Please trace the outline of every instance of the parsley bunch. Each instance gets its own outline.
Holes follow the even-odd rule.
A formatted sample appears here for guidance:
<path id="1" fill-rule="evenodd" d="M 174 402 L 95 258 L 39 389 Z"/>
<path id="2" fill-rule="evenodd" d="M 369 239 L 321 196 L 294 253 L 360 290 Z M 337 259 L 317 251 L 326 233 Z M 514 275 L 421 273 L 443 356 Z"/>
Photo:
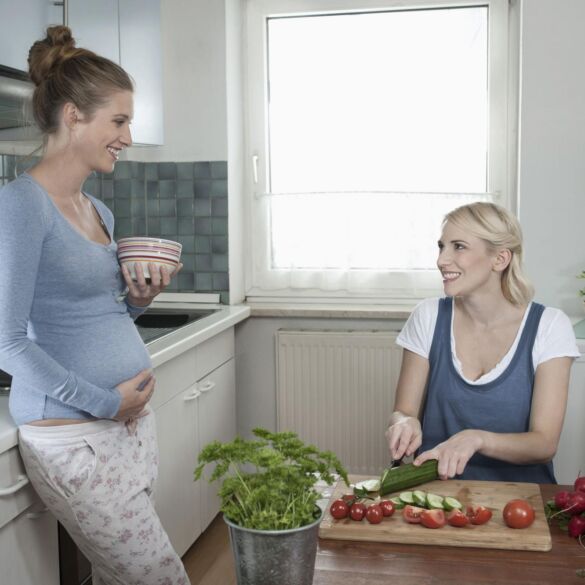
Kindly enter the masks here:
<path id="1" fill-rule="evenodd" d="M 320 496 L 313 487 L 318 477 L 330 485 L 336 480 L 331 473 L 337 472 L 348 485 L 347 473 L 336 456 L 330 451 L 320 452 L 314 445 L 307 445 L 293 432 L 273 433 L 265 429 L 257 428 L 252 431 L 258 440 L 244 440 L 239 437 L 229 443 L 211 442 L 200 452 L 194 480 L 200 479 L 206 464 L 216 464 L 209 481 L 224 480 L 218 493 L 221 499 L 221 510 L 228 519 L 242 527 L 263 530 L 281 530 L 297 528 L 309 524 L 319 517 L 320 513 L 316 503 Z"/>

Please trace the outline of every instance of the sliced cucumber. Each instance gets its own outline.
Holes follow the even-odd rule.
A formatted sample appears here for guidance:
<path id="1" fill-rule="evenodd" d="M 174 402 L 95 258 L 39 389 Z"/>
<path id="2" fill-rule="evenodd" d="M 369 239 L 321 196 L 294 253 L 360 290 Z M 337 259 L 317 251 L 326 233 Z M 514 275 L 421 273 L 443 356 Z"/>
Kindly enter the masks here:
<path id="1" fill-rule="evenodd" d="M 413 505 L 414 503 L 413 492 L 409 491 L 405 492 L 403 492 L 399 494 L 399 499 L 405 504 Z"/>
<path id="2" fill-rule="evenodd" d="M 380 479 L 370 479 L 364 480 L 356 483 L 354 488 L 360 489 L 364 489 L 368 492 L 375 492 L 379 491 L 380 487 Z"/>
<path id="3" fill-rule="evenodd" d="M 456 499 L 452 497 L 445 497 L 443 501 L 443 506 L 445 510 L 449 511 L 453 509 L 462 509 L 463 507 L 462 503 L 460 502 Z"/>
<path id="4" fill-rule="evenodd" d="M 427 502 L 426 493 L 420 490 L 416 490 L 412 492 L 413 494 L 413 499 L 416 505 L 420 507 L 426 507 Z"/>
<path id="5" fill-rule="evenodd" d="M 392 497 L 394 498 L 390 498 L 390 500 L 394 505 L 395 509 L 398 510 L 403 508 L 407 505 L 398 497 Z"/>
<path id="6" fill-rule="evenodd" d="M 426 497 L 426 504 L 428 508 L 433 509 L 444 509 L 444 499 L 442 496 L 430 493 L 428 493 Z"/>

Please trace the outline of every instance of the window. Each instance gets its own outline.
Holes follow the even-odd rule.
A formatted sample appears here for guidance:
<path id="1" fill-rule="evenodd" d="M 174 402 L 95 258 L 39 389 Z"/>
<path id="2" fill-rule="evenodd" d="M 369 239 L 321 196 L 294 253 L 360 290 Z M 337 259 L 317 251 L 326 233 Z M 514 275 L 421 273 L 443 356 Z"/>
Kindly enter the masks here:
<path id="1" fill-rule="evenodd" d="M 509 206 L 507 102 L 508 56 L 508 4 L 506 0 L 401 2 L 364 0 L 248 0 L 247 27 L 248 138 L 251 263 L 248 278 L 248 297 L 387 298 L 420 298 L 441 291 L 435 260 L 441 219 L 453 207 L 476 200 L 493 200 Z"/>

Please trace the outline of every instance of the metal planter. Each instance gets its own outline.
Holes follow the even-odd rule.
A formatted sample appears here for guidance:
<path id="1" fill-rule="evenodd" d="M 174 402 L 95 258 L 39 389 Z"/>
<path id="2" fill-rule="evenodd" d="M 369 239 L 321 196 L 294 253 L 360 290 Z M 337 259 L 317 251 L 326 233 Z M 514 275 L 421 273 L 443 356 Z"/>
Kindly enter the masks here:
<path id="1" fill-rule="evenodd" d="M 275 585 L 279 584 L 296 585 L 312 585 L 317 547 L 319 525 L 323 514 L 311 524 L 296 529 L 267 531 L 243 528 L 233 523 L 224 516 L 224 520 L 229 527 L 230 539 L 234 555 L 237 585 Z"/>

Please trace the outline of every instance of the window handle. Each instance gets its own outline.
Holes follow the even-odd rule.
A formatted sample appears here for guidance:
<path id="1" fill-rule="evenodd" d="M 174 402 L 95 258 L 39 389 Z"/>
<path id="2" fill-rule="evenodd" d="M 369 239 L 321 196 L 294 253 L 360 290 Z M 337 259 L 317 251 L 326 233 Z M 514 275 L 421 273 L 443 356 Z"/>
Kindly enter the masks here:
<path id="1" fill-rule="evenodd" d="M 28 477 L 23 474 L 17 477 L 17 481 L 12 485 L 6 488 L 0 490 L 0 496 L 6 496 L 11 495 L 15 493 L 27 485 L 28 485 L 29 481 Z"/>
<path id="2" fill-rule="evenodd" d="M 258 184 L 258 166 L 259 156 L 255 153 L 252 157 L 252 161 L 253 179 L 255 184 Z"/>

